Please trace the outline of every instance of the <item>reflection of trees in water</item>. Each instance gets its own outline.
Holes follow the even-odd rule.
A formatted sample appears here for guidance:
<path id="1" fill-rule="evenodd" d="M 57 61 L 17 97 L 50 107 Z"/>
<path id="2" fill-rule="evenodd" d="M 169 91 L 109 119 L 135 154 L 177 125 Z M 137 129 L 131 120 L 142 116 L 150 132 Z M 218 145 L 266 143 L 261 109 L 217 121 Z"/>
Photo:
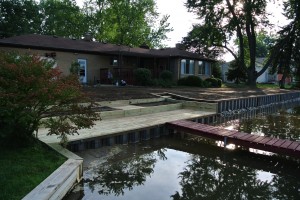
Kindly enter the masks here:
<path id="1" fill-rule="evenodd" d="M 180 184 L 182 187 L 182 195 L 178 191 L 173 195 L 171 196 L 174 200 L 193 199 L 253 199 L 255 194 L 255 199 L 271 199 L 271 187 L 269 183 L 260 181 L 256 176 L 255 170 L 247 167 L 229 163 L 225 163 L 219 160 L 208 157 L 203 157 L 196 155 L 188 161 L 185 170 L 178 175 L 181 179 Z"/>
<path id="2" fill-rule="evenodd" d="M 257 133 L 262 132 L 267 136 L 273 137 L 277 137 L 283 139 L 288 139 L 295 140 L 300 138 L 300 121 L 299 116 L 300 112 L 300 108 L 295 108 L 292 112 L 282 111 L 275 115 L 259 116 L 253 119 L 242 119 L 239 126 L 238 130 L 243 131 L 248 133 L 255 132 Z"/>
<path id="3" fill-rule="evenodd" d="M 134 186 L 135 187 L 141 185 L 145 182 L 147 177 L 154 172 L 153 170 L 158 158 L 162 160 L 167 159 L 164 153 L 167 149 L 161 149 L 154 152 L 142 155 L 138 155 L 128 159 L 119 161 L 115 163 L 103 166 L 99 166 L 93 178 L 84 181 L 92 191 L 97 190 L 100 195 L 105 195 L 114 194 L 115 196 L 124 195 L 124 189 L 132 190 Z"/>
<path id="4" fill-rule="evenodd" d="M 273 178 L 274 184 L 273 183 L 274 188 L 276 188 L 273 193 L 274 193 L 273 195 L 274 199 L 300 199 L 300 192 L 299 190 L 300 186 L 299 179 L 292 179 L 285 177 L 274 176 Z"/>

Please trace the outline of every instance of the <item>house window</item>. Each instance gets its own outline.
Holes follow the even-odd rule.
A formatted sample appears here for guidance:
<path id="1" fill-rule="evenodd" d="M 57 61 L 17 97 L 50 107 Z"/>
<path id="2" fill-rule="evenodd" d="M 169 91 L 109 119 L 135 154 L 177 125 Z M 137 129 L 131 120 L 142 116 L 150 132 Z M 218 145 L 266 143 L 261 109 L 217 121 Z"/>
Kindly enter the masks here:
<path id="1" fill-rule="evenodd" d="M 199 71 L 198 69 L 198 74 L 204 75 L 205 73 L 205 63 L 203 61 L 199 61 L 198 63 Z"/>
<path id="2" fill-rule="evenodd" d="M 87 83 L 87 60 L 85 59 L 78 59 L 79 67 L 80 65 L 79 70 L 79 74 L 80 82 L 83 83 Z"/>
<path id="3" fill-rule="evenodd" d="M 57 63 L 55 59 L 54 58 L 41 56 L 40 59 L 40 60 L 44 60 L 48 63 L 51 63 L 52 67 L 52 68 L 56 68 L 57 67 Z"/>
<path id="4" fill-rule="evenodd" d="M 181 74 L 194 74 L 194 60 L 182 59 L 181 62 Z"/>
<path id="5" fill-rule="evenodd" d="M 210 65 L 212 65 L 208 62 L 203 61 L 199 61 L 198 63 L 199 71 L 198 69 L 198 74 L 203 75 L 210 75 Z"/>
<path id="6" fill-rule="evenodd" d="M 116 57 L 112 57 L 110 61 L 110 65 L 113 66 L 118 66 L 118 59 Z"/>

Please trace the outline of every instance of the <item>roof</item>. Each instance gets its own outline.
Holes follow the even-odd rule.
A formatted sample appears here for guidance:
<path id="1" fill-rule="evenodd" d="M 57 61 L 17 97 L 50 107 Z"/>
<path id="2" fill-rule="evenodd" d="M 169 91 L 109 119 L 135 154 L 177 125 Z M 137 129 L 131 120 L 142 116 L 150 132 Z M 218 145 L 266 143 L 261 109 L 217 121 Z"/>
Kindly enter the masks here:
<path id="1" fill-rule="evenodd" d="M 213 59 L 206 58 L 198 54 L 190 52 L 176 48 L 154 49 L 149 49 L 133 47 L 112 44 L 93 41 L 89 41 L 78 39 L 73 39 L 61 37 L 44 35 L 32 34 L 27 35 L 22 35 L 8 38 L 0 39 L 0 46 L 5 46 L 21 48 L 26 48 L 46 50 L 54 50 L 59 51 L 84 53 L 95 54 L 105 54 L 116 55 L 120 54 L 130 56 L 155 57 L 177 57 L 189 59 L 203 60 L 214 61 Z"/>

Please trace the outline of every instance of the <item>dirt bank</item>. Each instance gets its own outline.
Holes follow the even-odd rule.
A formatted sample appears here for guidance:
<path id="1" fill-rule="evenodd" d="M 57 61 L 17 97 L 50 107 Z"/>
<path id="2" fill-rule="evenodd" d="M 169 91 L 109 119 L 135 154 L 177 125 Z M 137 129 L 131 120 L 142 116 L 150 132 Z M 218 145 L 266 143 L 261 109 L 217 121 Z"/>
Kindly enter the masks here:
<path id="1" fill-rule="evenodd" d="M 94 87 L 86 86 L 82 89 L 87 95 L 96 101 L 103 101 L 124 100 L 131 99 L 150 98 L 157 97 L 153 94 L 165 93 L 166 92 L 191 98 L 201 99 L 208 100 L 216 100 L 232 98 L 246 97 L 258 95 L 264 95 L 280 93 L 284 93 L 291 92 L 291 90 L 275 89 L 264 89 L 234 88 L 201 88 L 187 87 L 165 88 L 142 87 L 132 86 L 119 87 L 115 86 L 104 86 Z"/>

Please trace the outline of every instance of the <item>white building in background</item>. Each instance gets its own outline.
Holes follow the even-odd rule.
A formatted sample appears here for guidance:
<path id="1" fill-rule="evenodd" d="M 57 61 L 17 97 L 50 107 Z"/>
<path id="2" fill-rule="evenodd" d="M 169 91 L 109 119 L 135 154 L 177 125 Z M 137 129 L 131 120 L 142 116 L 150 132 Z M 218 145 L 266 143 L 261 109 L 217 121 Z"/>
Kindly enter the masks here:
<path id="1" fill-rule="evenodd" d="M 266 70 L 266 71 L 257 78 L 257 83 L 273 83 L 277 82 L 277 74 L 270 74 L 269 69 Z M 262 58 L 256 58 L 255 65 L 256 71 L 259 72 L 263 67 L 265 63 L 264 63 L 266 58 L 264 57 L 260 57 Z"/>
<path id="2" fill-rule="evenodd" d="M 264 73 L 257 78 L 257 83 L 274 83 L 278 81 L 277 74 L 271 74 L 269 73 L 269 69 L 267 69 Z M 227 75 L 226 75 L 229 69 L 230 62 L 233 62 L 231 61 L 223 63 L 222 63 L 220 67 L 221 67 L 222 75 L 222 81 L 225 82 L 232 82 L 227 80 Z M 258 72 L 263 68 L 264 64 L 264 62 L 266 58 L 262 57 L 263 58 L 256 58 L 255 65 L 256 71 Z"/>

